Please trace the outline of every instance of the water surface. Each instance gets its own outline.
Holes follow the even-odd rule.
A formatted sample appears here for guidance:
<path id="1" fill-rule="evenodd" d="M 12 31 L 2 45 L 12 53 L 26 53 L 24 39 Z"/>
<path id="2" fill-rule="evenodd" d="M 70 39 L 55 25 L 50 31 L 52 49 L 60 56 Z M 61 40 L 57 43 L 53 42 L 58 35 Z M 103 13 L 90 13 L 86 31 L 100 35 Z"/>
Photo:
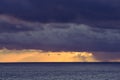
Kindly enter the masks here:
<path id="1" fill-rule="evenodd" d="M 120 63 L 0 63 L 0 80 L 120 80 Z"/>

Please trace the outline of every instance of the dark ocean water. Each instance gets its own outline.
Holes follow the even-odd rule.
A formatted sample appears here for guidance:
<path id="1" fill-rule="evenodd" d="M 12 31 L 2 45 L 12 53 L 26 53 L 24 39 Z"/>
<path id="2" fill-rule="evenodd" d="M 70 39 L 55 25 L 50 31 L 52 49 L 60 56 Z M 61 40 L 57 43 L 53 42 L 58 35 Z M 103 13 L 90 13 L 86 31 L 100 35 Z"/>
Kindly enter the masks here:
<path id="1" fill-rule="evenodd" d="M 120 80 L 120 63 L 1 63 L 0 66 L 0 80 Z"/>

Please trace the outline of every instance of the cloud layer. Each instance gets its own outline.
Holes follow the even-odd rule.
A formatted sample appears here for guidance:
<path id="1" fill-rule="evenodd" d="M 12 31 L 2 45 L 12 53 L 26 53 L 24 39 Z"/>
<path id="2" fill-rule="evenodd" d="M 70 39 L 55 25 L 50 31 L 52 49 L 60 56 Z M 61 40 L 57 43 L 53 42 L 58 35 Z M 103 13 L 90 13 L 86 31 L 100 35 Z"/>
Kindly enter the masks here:
<path id="1" fill-rule="evenodd" d="M 0 0 L 0 48 L 16 49 L 17 50 L 22 49 L 20 50 L 27 49 L 34 49 L 48 51 L 85 51 L 92 52 L 96 60 L 105 61 L 110 61 L 112 60 L 119 61 L 120 55 L 120 24 L 120 4 L 119 6 L 120 1 L 118 0 L 87 0 Z"/>
<path id="2" fill-rule="evenodd" d="M 17 19 L 16 18 L 3 15 L 0 18 L 0 47 L 6 47 L 10 49 L 12 48 L 12 49 L 16 48 L 17 49 L 38 49 L 54 51 L 116 51 L 118 52 L 120 48 L 120 30 L 118 29 L 110 29 L 98 28 L 94 28 L 88 25 L 84 24 L 66 23 L 48 23 L 30 22 L 24 21 Z"/>
<path id="3" fill-rule="evenodd" d="M 119 4 L 120 2 L 119 0 L 102 0 L 98 1 L 94 0 L 59 0 L 33 0 L 0 0 L 0 14 L 4 14 L 16 17 L 22 19 L 30 21 L 39 22 L 64 22 L 64 23 L 68 22 L 84 24 L 89 25 L 93 27 L 106 28 L 110 28 L 114 29 L 115 28 L 120 29 L 120 9 L 119 10 L 120 6 Z"/>

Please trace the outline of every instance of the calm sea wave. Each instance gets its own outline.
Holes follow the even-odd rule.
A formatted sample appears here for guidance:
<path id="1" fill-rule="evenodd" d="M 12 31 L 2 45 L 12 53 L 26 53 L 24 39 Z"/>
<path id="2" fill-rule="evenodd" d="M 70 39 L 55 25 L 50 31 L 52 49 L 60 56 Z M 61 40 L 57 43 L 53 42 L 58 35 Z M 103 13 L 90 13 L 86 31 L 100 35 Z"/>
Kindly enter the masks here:
<path id="1" fill-rule="evenodd" d="M 0 80 L 120 80 L 120 63 L 0 63 Z"/>

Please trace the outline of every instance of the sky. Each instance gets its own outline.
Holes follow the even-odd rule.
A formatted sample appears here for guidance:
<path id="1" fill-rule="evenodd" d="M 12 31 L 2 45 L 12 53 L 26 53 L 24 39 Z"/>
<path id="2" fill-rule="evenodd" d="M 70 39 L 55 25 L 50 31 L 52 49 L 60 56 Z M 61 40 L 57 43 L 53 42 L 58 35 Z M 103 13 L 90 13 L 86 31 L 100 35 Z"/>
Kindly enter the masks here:
<path id="1" fill-rule="evenodd" d="M 119 0 L 0 0 L 0 62 L 120 62 L 120 9 Z"/>

